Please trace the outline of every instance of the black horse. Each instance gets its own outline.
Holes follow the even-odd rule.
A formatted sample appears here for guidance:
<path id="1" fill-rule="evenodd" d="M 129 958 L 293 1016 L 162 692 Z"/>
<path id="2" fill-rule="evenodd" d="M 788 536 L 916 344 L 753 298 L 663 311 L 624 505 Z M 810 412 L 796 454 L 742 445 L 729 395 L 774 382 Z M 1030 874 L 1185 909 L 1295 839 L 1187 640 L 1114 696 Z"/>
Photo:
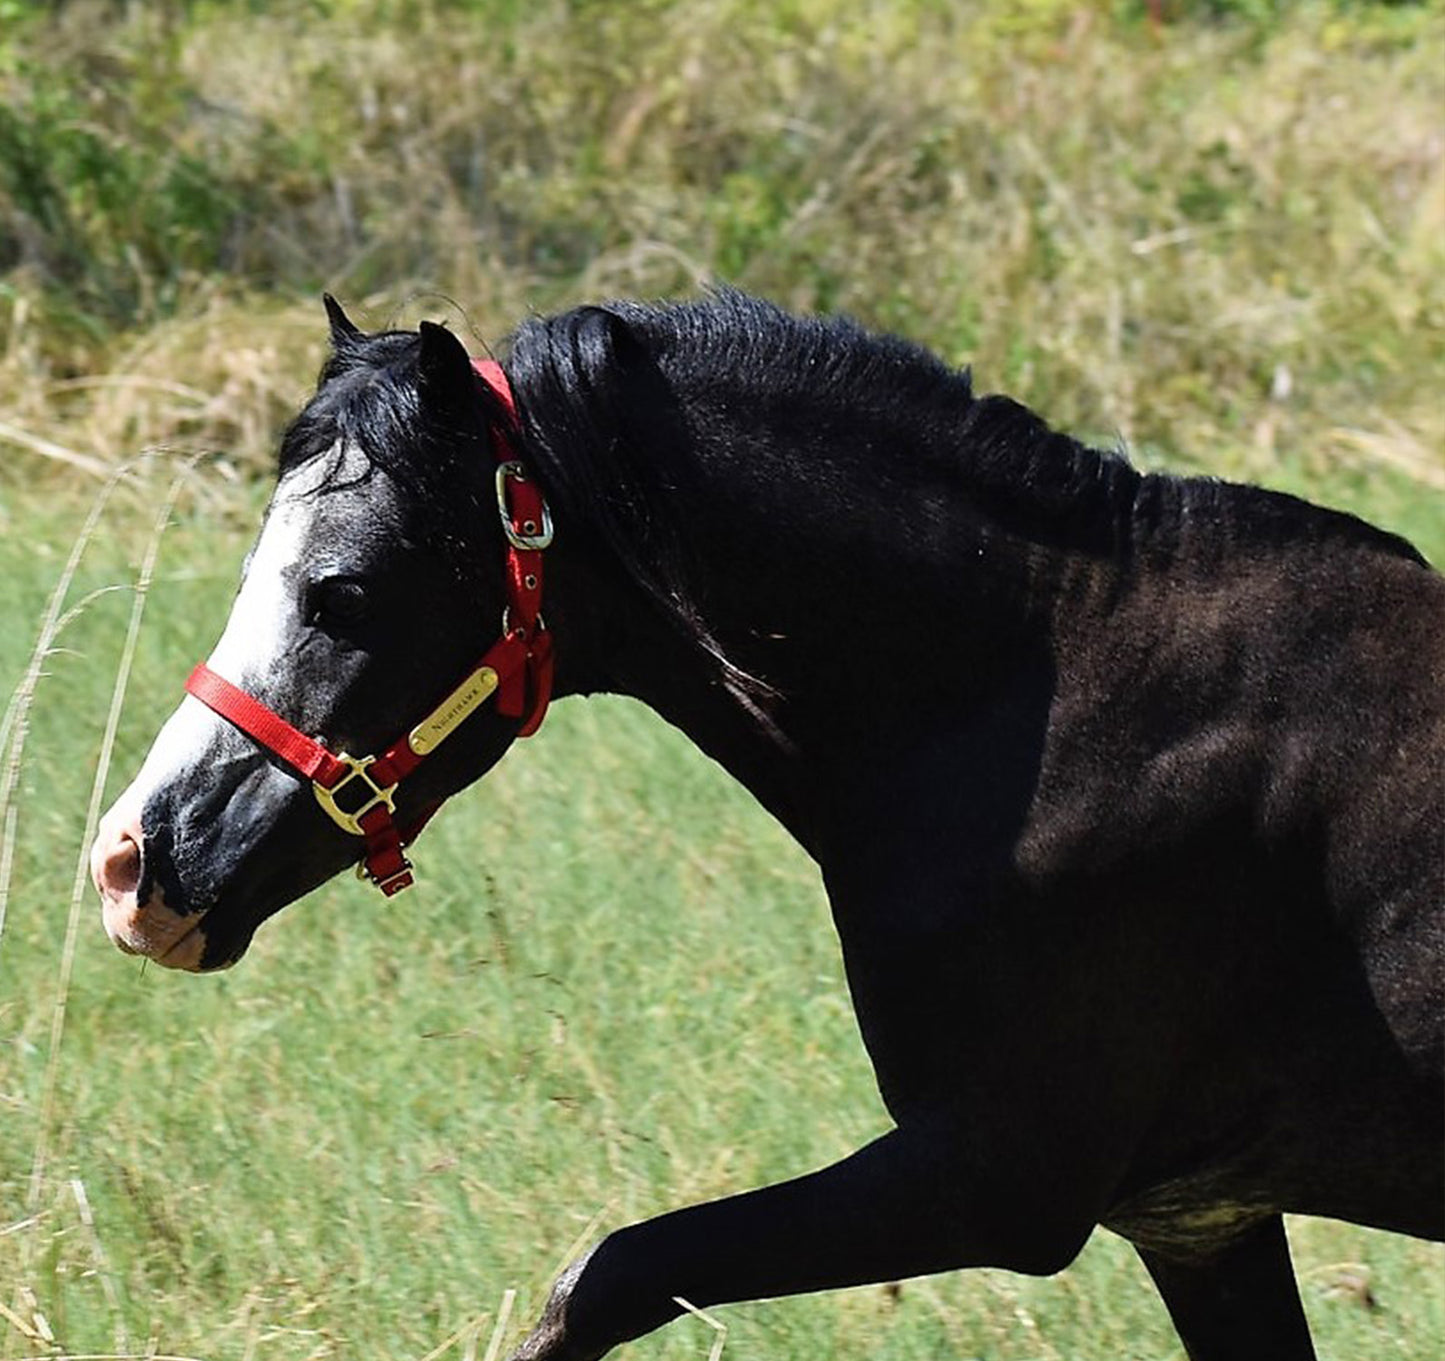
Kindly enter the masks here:
<path id="1" fill-rule="evenodd" d="M 827 883 L 857 1013 L 894 1128 L 835 1167 L 617 1231 L 566 1271 L 519 1358 L 592 1359 L 696 1306 L 986 1265 L 1053 1274 L 1104 1224 L 1136 1245 L 1195 1361 L 1311 1357 L 1281 1215 L 1318 1214 L 1436 1239 L 1445 1236 L 1442 915 L 1445 898 L 1445 582 L 1405 542 L 1351 517 L 1260 489 L 1137 472 L 1121 457 L 1088 449 L 912 345 L 836 320 L 801 320 L 730 291 L 682 306 L 606 305 L 522 325 L 504 369 L 479 375 L 458 340 L 439 327 L 364 336 L 331 304 L 333 355 L 282 445 L 278 488 L 223 639 L 102 829 L 93 859 L 109 931 L 123 948 L 195 970 L 231 965 L 263 919 L 359 858 L 388 893 L 408 881 L 401 844 L 441 799 L 482 775 L 544 709 L 554 659 L 557 695 L 614 692 L 641 698 L 730 770 L 813 854 Z M 337 750 L 382 752 L 368 768 Z"/>

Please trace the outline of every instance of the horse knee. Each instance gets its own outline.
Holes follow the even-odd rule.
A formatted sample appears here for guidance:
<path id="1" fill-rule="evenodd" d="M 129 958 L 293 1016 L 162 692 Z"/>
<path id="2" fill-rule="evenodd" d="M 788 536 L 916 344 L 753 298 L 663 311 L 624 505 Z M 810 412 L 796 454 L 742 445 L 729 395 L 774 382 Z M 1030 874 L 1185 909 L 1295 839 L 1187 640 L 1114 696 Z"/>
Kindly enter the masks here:
<path id="1" fill-rule="evenodd" d="M 1041 1277 L 1055 1275 L 1067 1269 L 1079 1255 L 1092 1233 L 1094 1225 L 1071 1224 L 1047 1227 L 1043 1231 L 1028 1234 L 1007 1252 L 1007 1259 L 998 1264 L 1004 1268 L 1022 1274 Z"/>
<path id="2" fill-rule="evenodd" d="M 1082 1250 L 1098 1220 L 1064 1198 L 1041 1195 L 1036 1187 L 1007 1187 L 1000 1182 L 983 1193 L 964 1191 L 937 1199 L 928 1214 L 936 1227 L 937 1258 L 953 1268 L 994 1267 L 1034 1276 L 1050 1276 L 1067 1269 Z"/>

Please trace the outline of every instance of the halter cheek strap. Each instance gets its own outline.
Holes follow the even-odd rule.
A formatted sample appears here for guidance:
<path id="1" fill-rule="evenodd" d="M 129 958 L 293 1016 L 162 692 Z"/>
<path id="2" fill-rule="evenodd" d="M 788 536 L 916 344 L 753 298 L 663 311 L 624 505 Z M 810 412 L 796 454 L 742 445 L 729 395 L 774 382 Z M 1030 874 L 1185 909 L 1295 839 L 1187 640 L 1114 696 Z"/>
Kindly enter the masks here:
<path id="1" fill-rule="evenodd" d="M 495 483 L 498 510 L 507 545 L 502 633 L 485 654 L 418 724 L 379 754 L 359 758 L 330 751 L 322 742 L 301 732 L 266 705 L 201 662 L 187 679 L 185 690 L 311 782 L 318 803 L 337 825 L 366 844 L 357 870 L 389 897 L 414 883 L 412 867 L 403 852 L 440 805 L 435 803 L 404 828 L 395 823 L 395 794 L 399 785 L 475 710 L 495 694 L 498 713 L 522 721 L 517 736 L 530 736 L 542 722 L 552 692 L 553 644 L 541 616 L 543 573 L 542 554 L 552 540 L 552 522 L 544 499 L 522 463 L 514 458 L 506 429 L 494 430 L 498 460 Z M 473 360 L 476 375 L 502 401 L 515 428 L 516 412 L 509 384 L 498 363 Z"/>

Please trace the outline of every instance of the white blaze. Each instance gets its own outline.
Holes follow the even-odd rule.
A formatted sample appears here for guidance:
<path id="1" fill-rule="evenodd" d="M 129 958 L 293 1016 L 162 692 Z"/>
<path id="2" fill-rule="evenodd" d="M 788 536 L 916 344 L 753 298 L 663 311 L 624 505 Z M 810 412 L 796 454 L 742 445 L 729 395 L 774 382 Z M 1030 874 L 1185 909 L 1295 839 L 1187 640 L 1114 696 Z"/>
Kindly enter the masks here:
<path id="1" fill-rule="evenodd" d="M 303 557 L 319 502 L 311 493 L 337 473 L 355 471 L 349 466 L 362 456 L 356 450 L 332 451 L 310 461 L 281 479 L 224 631 L 207 663 L 213 671 L 244 689 L 248 678 L 265 676 L 283 659 L 287 650 L 286 621 L 294 616 L 295 580 L 284 572 Z M 139 810 L 153 790 L 167 783 L 174 773 L 195 762 L 227 723 L 193 696 L 185 694 L 180 705 L 160 730 L 137 777 L 117 802 Z"/>

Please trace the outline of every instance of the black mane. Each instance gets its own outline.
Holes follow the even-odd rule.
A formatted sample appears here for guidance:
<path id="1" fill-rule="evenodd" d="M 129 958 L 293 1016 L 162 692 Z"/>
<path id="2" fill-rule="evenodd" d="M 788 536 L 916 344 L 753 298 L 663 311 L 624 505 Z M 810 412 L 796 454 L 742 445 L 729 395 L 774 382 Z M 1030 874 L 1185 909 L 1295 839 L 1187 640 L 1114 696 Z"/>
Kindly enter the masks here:
<path id="1" fill-rule="evenodd" d="M 507 367 L 521 404 L 528 451 L 549 491 L 572 523 L 591 525 L 642 588 L 716 659 L 730 685 L 756 699 L 767 689 L 731 665 L 708 629 L 703 585 L 707 566 L 690 561 L 686 531 L 668 512 L 672 493 L 692 483 L 692 452 L 706 444 L 708 458 L 777 466 L 777 475 L 828 479 L 831 468 L 864 461 L 869 478 L 906 485 L 924 474 L 972 501 L 981 517 L 1014 525 L 1022 534 L 1095 552 L 1110 550 L 1131 510 L 1139 474 L 1118 454 L 1097 451 L 1052 430 L 1032 412 L 1004 397 L 974 397 L 969 370 L 956 370 L 911 341 L 869 332 L 847 317 L 797 317 L 731 289 L 691 301 L 663 306 L 621 301 L 527 321 L 516 332 Z"/>
<path id="2" fill-rule="evenodd" d="M 463 403 L 429 401 L 420 375 L 421 337 L 411 330 L 342 337 L 321 371 L 316 393 L 285 431 L 279 448 L 278 475 L 283 475 L 343 444 L 359 449 L 367 460 L 368 472 L 380 471 L 395 480 L 434 528 L 431 539 L 441 549 L 455 577 L 462 580 L 475 576 L 475 527 L 494 514 L 491 486 L 493 458 L 489 451 L 493 430 L 510 419 L 496 397 L 479 382 Z M 344 485 L 333 476 L 319 490 L 334 490 Z"/>
<path id="3" fill-rule="evenodd" d="M 1168 552 L 1188 526 L 1217 526 L 1223 552 L 1303 541 L 1351 544 L 1423 561 L 1410 544 L 1357 518 L 1280 493 L 1203 478 L 1139 472 L 1122 452 L 1094 448 L 1054 429 L 1028 408 L 1002 395 L 974 396 L 969 369 L 953 370 L 930 351 L 900 338 L 871 333 L 847 317 L 796 317 L 765 301 L 726 288 L 694 301 L 657 305 L 618 301 L 525 322 L 515 336 L 508 370 L 533 409 L 529 438 L 546 480 L 584 519 L 593 520 L 637 576 L 655 575 L 652 592 L 686 612 L 695 596 L 685 550 L 665 511 L 669 491 L 689 476 L 685 451 L 700 440 L 736 441 L 739 418 L 750 417 L 754 437 L 747 458 L 791 459 L 796 445 L 818 446 L 820 425 L 838 431 L 824 457 L 863 459 L 885 481 L 905 465 L 944 485 L 996 528 L 1050 546 L 1095 556 L 1127 554 L 1146 540 Z M 676 411 L 676 392 L 686 392 L 693 406 L 684 424 Z"/>
<path id="4" fill-rule="evenodd" d="M 419 375 L 420 335 L 411 331 L 388 331 L 370 335 L 360 335 L 339 345 L 323 366 L 315 395 L 286 430 L 281 441 L 278 472 L 282 475 L 331 449 L 338 441 L 356 444 L 375 467 L 421 493 L 441 493 L 457 470 L 471 466 L 477 454 L 484 453 L 490 427 L 506 417 L 493 396 L 479 385 L 474 406 L 443 414 L 424 399 Z"/>

